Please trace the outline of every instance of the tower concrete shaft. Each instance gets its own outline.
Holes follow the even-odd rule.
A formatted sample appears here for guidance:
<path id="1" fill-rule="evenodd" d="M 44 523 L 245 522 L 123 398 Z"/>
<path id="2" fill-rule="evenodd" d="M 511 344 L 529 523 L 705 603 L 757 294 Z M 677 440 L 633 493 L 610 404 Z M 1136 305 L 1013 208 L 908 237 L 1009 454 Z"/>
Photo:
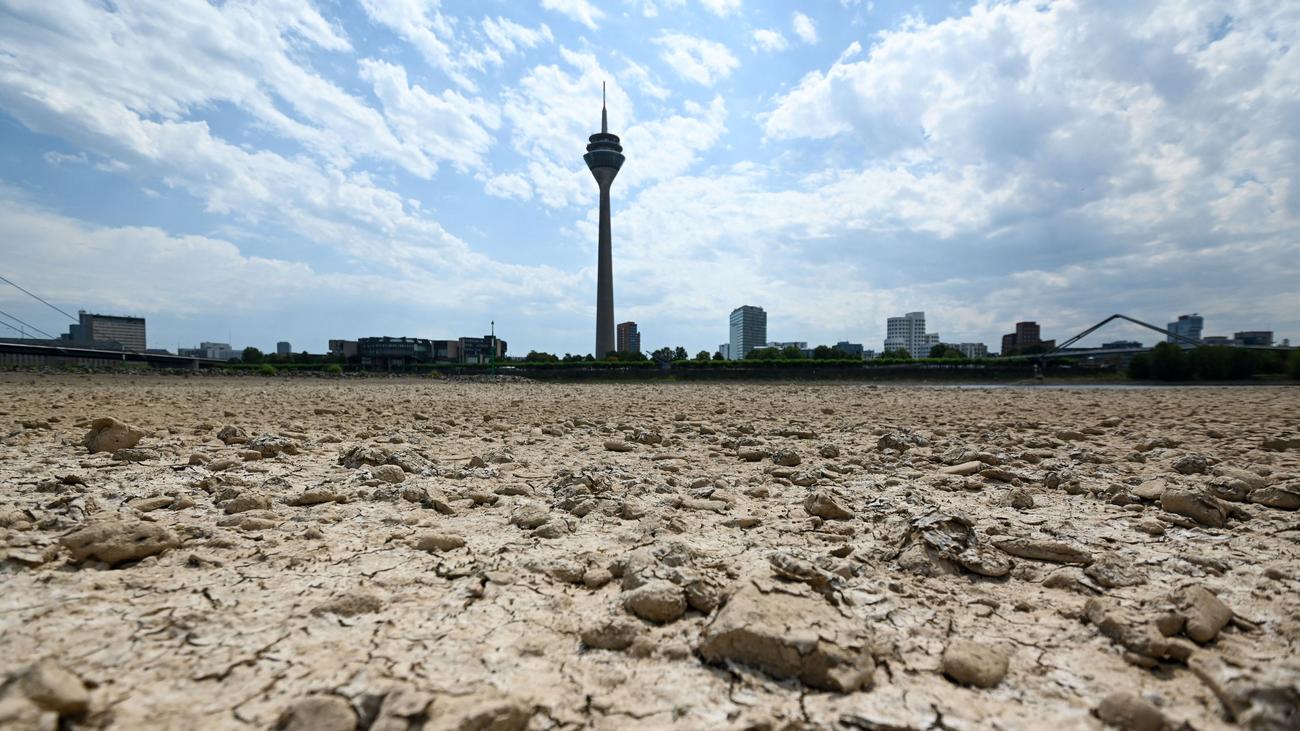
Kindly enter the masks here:
<path id="1" fill-rule="evenodd" d="M 600 197 L 598 244 L 597 295 L 597 310 L 595 348 L 594 356 L 598 359 L 604 359 L 606 355 L 616 349 L 613 291 L 612 251 L 610 188 L 624 160 L 618 137 L 608 132 L 607 112 L 603 102 L 601 132 L 590 136 L 584 159 L 598 184 Z"/>
<path id="2" fill-rule="evenodd" d="M 616 350 L 613 289 L 611 215 L 610 206 L 610 191 L 616 170 L 611 172 L 609 168 L 592 169 L 598 183 L 600 196 L 598 246 L 596 344 L 596 357 L 601 360 L 610 352 Z"/>

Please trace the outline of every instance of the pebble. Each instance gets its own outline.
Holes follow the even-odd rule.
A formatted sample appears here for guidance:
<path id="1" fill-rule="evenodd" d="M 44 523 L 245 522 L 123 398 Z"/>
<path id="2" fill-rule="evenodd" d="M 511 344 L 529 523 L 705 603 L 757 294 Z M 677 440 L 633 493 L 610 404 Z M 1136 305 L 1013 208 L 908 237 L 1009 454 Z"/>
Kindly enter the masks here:
<path id="1" fill-rule="evenodd" d="M 639 618 L 658 623 L 671 622 L 681 617 L 686 612 L 686 601 L 682 588 L 668 580 L 652 580 L 623 594 L 623 605 L 626 610 Z"/>
<path id="2" fill-rule="evenodd" d="M 981 688 L 991 688 L 1000 683 L 1008 671 L 1009 659 L 1006 653 L 995 646 L 966 639 L 953 639 L 945 648 L 942 658 L 943 673 L 951 679 L 961 684 Z"/>
<path id="3" fill-rule="evenodd" d="M 44 660 L 30 667 L 23 675 L 21 681 L 21 688 L 25 696 L 40 708 L 57 713 L 62 716 L 84 714 L 89 708 L 89 693 L 80 679 L 66 668 L 51 660 Z"/>
<path id="4" fill-rule="evenodd" d="M 445 552 L 464 547 L 466 543 L 465 539 L 461 536 L 449 533 L 434 532 L 421 535 L 417 540 L 415 547 L 419 550 L 430 552 Z"/>
<path id="5" fill-rule="evenodd" d="M 358 719 L 350 703 L 342 697 L 331 695 L 312 695 L 295 702 L 282 712 L 277 722 L 276 731 L 355 731 L 358 726 Z"/>
<path id="6" fill-rule="evenodd" d="M 1106 696 L 1096 708 L 1096 715 L 1101 721 L 1124 731 L 1164 731 L 1169 725 L 1161 711 L 1148 701 L 1130 692 L 1119 691 Z"/>

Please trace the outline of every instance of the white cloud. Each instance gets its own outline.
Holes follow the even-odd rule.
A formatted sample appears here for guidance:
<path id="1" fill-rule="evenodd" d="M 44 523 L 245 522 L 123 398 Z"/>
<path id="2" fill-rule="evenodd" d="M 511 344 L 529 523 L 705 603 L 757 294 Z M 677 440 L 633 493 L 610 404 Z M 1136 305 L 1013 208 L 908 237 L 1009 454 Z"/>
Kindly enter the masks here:
<path id="1" fill-rule="evenodd" d="M 726 46 L 720 43 L 680 33 L 664 32 L 654 39 L 655 43 L 664 48 L 661 58 L 683 78 L 710 87 L 717 81 L 727 77 L 739 65 L 739 61 Z"/>
<path id="2" fill-rule="evenodd" d="M 84 165 L 90 163 L 84 152 L 80 152 L 73 154 L 62 153 L 55 151 L 48 151 L 43 154 L 43 159 L 48 163 L 52 165 L 77 164 Z"/>
<path id="3" fill-rule="evenodd" d="M 383 104 L 385 117 L 403 141 L 413 145 L 433 158 L 453 161 L 461 171 L 479 164 L 493 142 L 493 136 L 487 131 L 500 125 L 496 108 L 477 99 L 469 99 L 448 88 L 440 95 L 433 94 L 418 86 L 409 85 L 404 67 L 365 58 L 360 63 L 360 76 L 373 84 L 375 94 Z"/>
<path id="4" fill-rule="evenodd" d="M 789 45 L 788 40 L 778 31 L 770 29 L 758 29 L 753 31 L 752 36 L 754 42 L 752 47 L 756 50 L 772 52 L 785 50 Z"/>
<path id="5" fill-rule="evenodd" d="M 739 11 L 742 5 L 742 0 L 701 0 L 701 4 L 712 13 L 719 16 L 724 17 Z"/>
<path id="6" fill-rule="evenodd" d="M 542 0 L 543 8 L 560 13 L 592 30 L 598 29 L 598 22 L 604 17 L 604 13 L 589 0 Z"/>
<path id="7" fill-rule="evenodd" d="M 543 43 L 553 42 L 553 36 L 549 27 L 544 24 L 535 29 L 526 27 L 507 19 L 499 17 L 495 18 L 485 17 L 482 21 L 482 26 L 485 34 L 498 48 L 507 53 L 514 53 L 523 49 L 532 49 Z"/>
<path id="8" fill-rule="evenodd" d="M 808 16 L 796 11 L 792 17 L 792 28 L 796 35 L 806 44 L 817 44 L 818 37 L 814 21 Z"/>

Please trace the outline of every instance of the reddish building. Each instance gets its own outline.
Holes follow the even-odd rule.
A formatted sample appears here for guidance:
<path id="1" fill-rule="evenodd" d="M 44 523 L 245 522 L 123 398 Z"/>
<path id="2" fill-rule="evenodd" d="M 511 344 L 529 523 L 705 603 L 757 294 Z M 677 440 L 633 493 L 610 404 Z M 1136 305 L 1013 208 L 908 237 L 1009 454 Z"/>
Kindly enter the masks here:
<path id="1" fill-rule="evenodd" d="M 620 352 L 641 352 L 641 342 L 637 324 L 630 321 L 616 325 L 616 349 Z"/>

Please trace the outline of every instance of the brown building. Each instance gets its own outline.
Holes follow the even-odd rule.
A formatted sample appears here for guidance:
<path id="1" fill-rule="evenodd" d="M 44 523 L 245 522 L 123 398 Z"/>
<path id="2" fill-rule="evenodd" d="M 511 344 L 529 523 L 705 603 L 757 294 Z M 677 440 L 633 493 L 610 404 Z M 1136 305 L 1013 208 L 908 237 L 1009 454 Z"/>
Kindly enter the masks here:
<path id="1" fill-rule="evenodd" d="M 61 338 L 79 346 L 115 349 L 129 351 L 142 352 L 146 350 L 146 330 L 144 318 L 106 315 L 90 313 L 79 310 L 79 323 L 70 326 L 69 333 Z"/>
<path id="2" fill-rule="evenodd" d="M 629 321 L 617 325 L 616 332 L 616 349 L 620 352 L 641 352 L 641 341 L 637 323 Z"/>
<path id="3" fill-rule="evenodd" d="M 1045 344 L 1041 339 L 1041 332 L 1039 324 L 1035 321 L 1024 321 L 1016 323 L 1014 333 L 1002 335 L 1001 355 L 1009 355 L 1036 346 Z M 1054 341 L 1050 341 L 1047 345 L 1054 345 Z"/>

